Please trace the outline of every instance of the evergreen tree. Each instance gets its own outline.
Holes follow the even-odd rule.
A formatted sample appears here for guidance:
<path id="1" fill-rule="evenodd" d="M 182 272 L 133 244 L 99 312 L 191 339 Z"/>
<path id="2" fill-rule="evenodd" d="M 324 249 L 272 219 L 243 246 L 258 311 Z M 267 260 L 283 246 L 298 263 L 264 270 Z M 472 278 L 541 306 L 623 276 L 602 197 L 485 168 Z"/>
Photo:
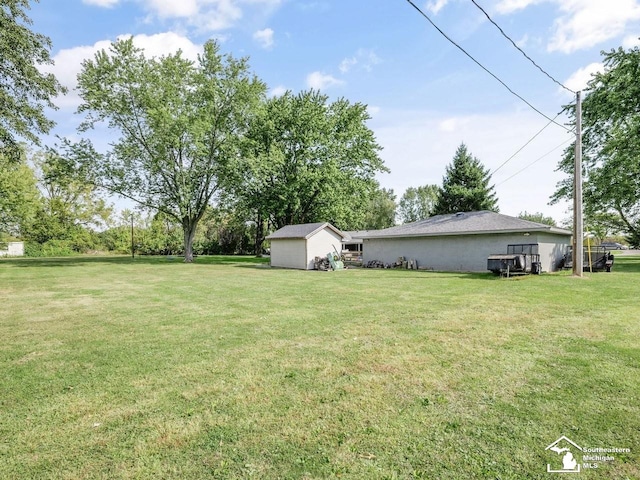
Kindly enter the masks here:
<path id="1" fill-rule="evenodd" d="M 466 145 L 462 143 L 458 148 L 452 162 L 447 168 L 434 210 L 434 214 L 447 214 L 459 212 L 465 212 L 487 210 L 498 212 L 497 199 L 494 192 L 494 187 L 489 185 L 491 177 L 488 170 L 484 168 L 480 161 L 468 152 Z"/>

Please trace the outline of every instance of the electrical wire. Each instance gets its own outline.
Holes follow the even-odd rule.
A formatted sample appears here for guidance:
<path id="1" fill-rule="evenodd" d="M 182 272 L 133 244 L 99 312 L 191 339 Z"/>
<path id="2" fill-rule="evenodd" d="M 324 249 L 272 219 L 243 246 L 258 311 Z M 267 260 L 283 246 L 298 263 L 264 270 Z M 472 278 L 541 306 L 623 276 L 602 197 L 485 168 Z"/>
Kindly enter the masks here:
<path id="1" fill-rule="evenodd" d="M 493 186 L 496 187 L 503 184 L 521 173 L 558 149 L 562 147 L 568 143 L 573 141 L 576 139 L 570 138 L 535 160 L 524 167 L 520 170 L 498 183 Z"/>
<path id="2" fill-rule="evenodd" d="M 552 121 L 550 121 L 529 139 L 528 141 L 506 160 L 494 170 L 489 174 L 493 175 L 511 160 L 527 146 L 550 125 L 560 116 L 560 112 Z"/>
<path id="3" fill-rule="evenodd" d="M 486 17 L 501 33 L 516 49 L 545 75 L 559 86 L 575 95 L 576 93 L 575 91 L 569 88 L 562 83 L 556 79 L 546 71 L 539 65 L 518 46 L 504 31 L 489 15 L 475 0 L 470 0 Z"/>
<path id="4" fill-rule="evenodd" d="M 518 98 L 540 115 L 560 127 L 567 131 L 571 131 L 567 127 L 557 122 L 542 112 L 508 86 L 508 85 L 482 64 L 457 43 L 453 40 L 431 20 L 431 18 L 427 15 L 417 6 L 416 6 L 412 0 L 407 0 L 407 2 L 423 16 L 437 31 L 475 63 L 507 89 L 510 93 Z"/>

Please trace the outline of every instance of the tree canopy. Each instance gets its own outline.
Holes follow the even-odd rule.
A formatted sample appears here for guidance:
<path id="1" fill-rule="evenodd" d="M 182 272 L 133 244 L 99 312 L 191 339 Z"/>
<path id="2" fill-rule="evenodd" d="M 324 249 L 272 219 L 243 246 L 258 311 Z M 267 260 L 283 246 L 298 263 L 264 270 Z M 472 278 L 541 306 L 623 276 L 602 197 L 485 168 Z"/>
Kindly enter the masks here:
<path id="1" fill-rule="evenodd" d="M 451 164 L 447 166 L 443 181 L 434 210 L 434 214 L 446 214 L 460 212 L 478 211 L 483 210 L 498 211 L 497 200 L 494 189 L 490 184 L 491 176 L 478 159 L 469 153 L 466 146 L 463 142 L 457 149 Z"/>
<path id="2" fill-rule="evenodd" d="M 41 195 L 37 187 L 37 179 L 32 169 L 27 165 L 25 154 L 21 155 L 17 160 L 11 160 L 0 152 L 0 239 L 2 236 L 23 237 L 29 225 L 33 222 L 42 202 Z"/>
<path id="3" fill-rule="evenodd" d="M 399 214 L 403 223 L 409 223 L 425 219 L 433 215 L 435 205 L 438 199 L 439 187 L 436 185 L 425 185 L 418 187 L 409 187 L 402 196 L 399 202 Z"/>
<path id="4" fill-rule="evenodd" d="M 365 105 L 341 99 L 329 103 L 327 96 L 312 90 L 294 94 L 290 92 L 267 100 L 252 121 L 245 144 L 242 166 L 235 168 L 236 176 L 228 175 L 229 187 L 244 203 L 259 221 L 278 228 L 289 224 L 328 221 L 343 229 L 356 229 L 363 227 L 368 206 L 367 199 L 379 188 L 374 176 L 378 172 L 387 171 L 378 155 L 380 148 L 366 122 L 369 118 Z"/>
<path id="5" fill-rule="evenodd" d="M 4 0 L 0 7 L 0 151 L 13 160 L 19 159 L 20 153 L 19 141 L 26 140 L 39 145 L 38 135 L 49 132 L 53 125 L 52 121 L 47 118 L 44 111 L 45 107 L 56 108 L 51 99 L 66 90 L 59 83 L 53 74 L 42 72 L 38 67 L 53 63 L 50 57 L 51 42 L 48 37 L 30 30 L 32 23 L 26 12 L 29 8 L 29 0 Z"/>
<path id="6" fill-rule="evenodd" d="M 30 162 L 35 169 L 42 197 L 36 216 L 27 229 L 25 236 L 30 240 L 41 244 L 52 241 L 66 241 L 74 251 L 83 251 L 94 247 L 94 241 L 93 228 L 105 228 L 112 213 L 112 208 L 104 199 L 100 197 L 95 187 L 76 178 L 68 169 L 68 163 L 52 151 L 40 152 L 31 155 Z"/>
<path id="7" fill-rule="evenodd" d="M 183 229 L 185 261 L 190 262 L 193 257 L 192 246 L 197 225 L 220 186 L 219 177 L 226 164 L 239 155 L 239 140 L 246 130 L 253 111 L 263 96 L 266 88 L 249 70 L 247 59 L 235 59 L 229 55 L 222 55 L 216 42 L 208 41 L 196 63 L 182 57 L 182 52 L 157 58 L 146 58 L 142 50 L 135 47 L 130 37 L 112 44 L 109 52 L 101 51 L 91 60 L 85 61 L 78 77 L 78 90 L 83 102 L 78 111 L 86 116 L 79 130 L 84 133 L 102 122 L 120 135 L 108 152 L 98 152 L 89 141 L 66 146 L 66 157 L 75 164 L 75 169 L 91 176 L 91 181 L 108 190 L 169 215 L 179 221 Z"/>
<path id="8" fill-rule="evenodd" d="M 366 215 L 363 224 L 360 228 L 367 230 L 374 229 L 384 229 L 395 225 L 396 209 L 395 195 L 393 189 L 377 188 L 371 195 L 368 202 Z"/>
<path id="9" fill-rule="evenodd" d="M 530 221 L 544 224 L 552 226 L 557 226 L 556 221 L 552 217 L 546 216 L 542 213 L 538 212 L 532 213 L 526 211 L 519 213 L 518 218 Z"/>
<path id="10" fill-rule="evenodd" d="M 589 82 L 582 105 L 583 191 L 585 219 L 608 212 L 619 218 L 621 227 L 629 236 L 630 243 L 640 246 L 640 48 L 634 47 L 628 50 L 620 49 L 604 52 L 604 71 L 596 74 Z M 575 145 L 567 149 L 559 168 L 569 176 L 559 184 L 551 202 L 572 198 Z M 571 117 L 575 120 L 575 104 L 565 107 Z"/>

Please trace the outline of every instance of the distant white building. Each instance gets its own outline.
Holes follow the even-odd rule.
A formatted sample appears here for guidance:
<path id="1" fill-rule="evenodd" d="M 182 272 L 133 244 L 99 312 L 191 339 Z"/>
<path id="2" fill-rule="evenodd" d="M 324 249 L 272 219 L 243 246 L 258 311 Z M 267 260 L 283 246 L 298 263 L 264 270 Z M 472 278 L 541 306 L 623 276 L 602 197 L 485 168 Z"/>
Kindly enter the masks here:
<path id="1" fill-rule="evenodd" d="M 277 267 L 308 270 L 314 269 L 314 260 L 316 256 L 325 257 L 330 253 L 341 252 L 343 240 L 345 236 L 340 230 L 328 223 L 311 223 L 285 226 L 265 238 L 270 241 L 270 246 L 271 267 Z"/>
<path id="2" fill-rule="evenodd" d="M 7 242 L 5 243 L 0 243 L 0 257 L 5 256 L 12 256 L 10 257 L 19 256 L 24 256 L 24 242 Z"/>
<path id="3" fill-rule="evenodd" d="M 376 260 L 392 264 L 400 257 L 416 260 L 419 267 L 439 271 L 487 272 L 487 260 L 489 255 L 507 253 L 508 245 L 532 245 L 540 256 L 541 272 L 551 272 L 557 270 L 571 241 L 572 233 L 567 230 L 500 214 L 489 211 L 478 211 L 435 216 L 419 221 L 376 231 L 370 231 L 363 235 L 363 263 Z"/>

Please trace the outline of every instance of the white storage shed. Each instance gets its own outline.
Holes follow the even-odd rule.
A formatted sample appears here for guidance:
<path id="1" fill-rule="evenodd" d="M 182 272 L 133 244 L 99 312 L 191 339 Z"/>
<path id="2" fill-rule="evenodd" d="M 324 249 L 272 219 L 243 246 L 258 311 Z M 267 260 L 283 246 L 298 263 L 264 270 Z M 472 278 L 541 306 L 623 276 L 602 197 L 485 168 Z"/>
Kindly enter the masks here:
<path id="1" fill-rule="evenodd" d="M 328 253 L 341 252 L 343 239 L 345 235 L 333 225 L 326 223 L 316 223 L 292 225 L 285 226 L 265 238 L 270 241 L 271 266 L 276 267 L 309 270 L 313 270 L 315 257 L 326 257 Z"/>
<path id="2" fill-rule="evenodd" d="M 20 256 L 24 256 L 24 242 L 8 242 L 0 245 L 0 257 L 5 256 L 13 257 Z M 3 248 L 5 244 L 7 246 Z"/>

